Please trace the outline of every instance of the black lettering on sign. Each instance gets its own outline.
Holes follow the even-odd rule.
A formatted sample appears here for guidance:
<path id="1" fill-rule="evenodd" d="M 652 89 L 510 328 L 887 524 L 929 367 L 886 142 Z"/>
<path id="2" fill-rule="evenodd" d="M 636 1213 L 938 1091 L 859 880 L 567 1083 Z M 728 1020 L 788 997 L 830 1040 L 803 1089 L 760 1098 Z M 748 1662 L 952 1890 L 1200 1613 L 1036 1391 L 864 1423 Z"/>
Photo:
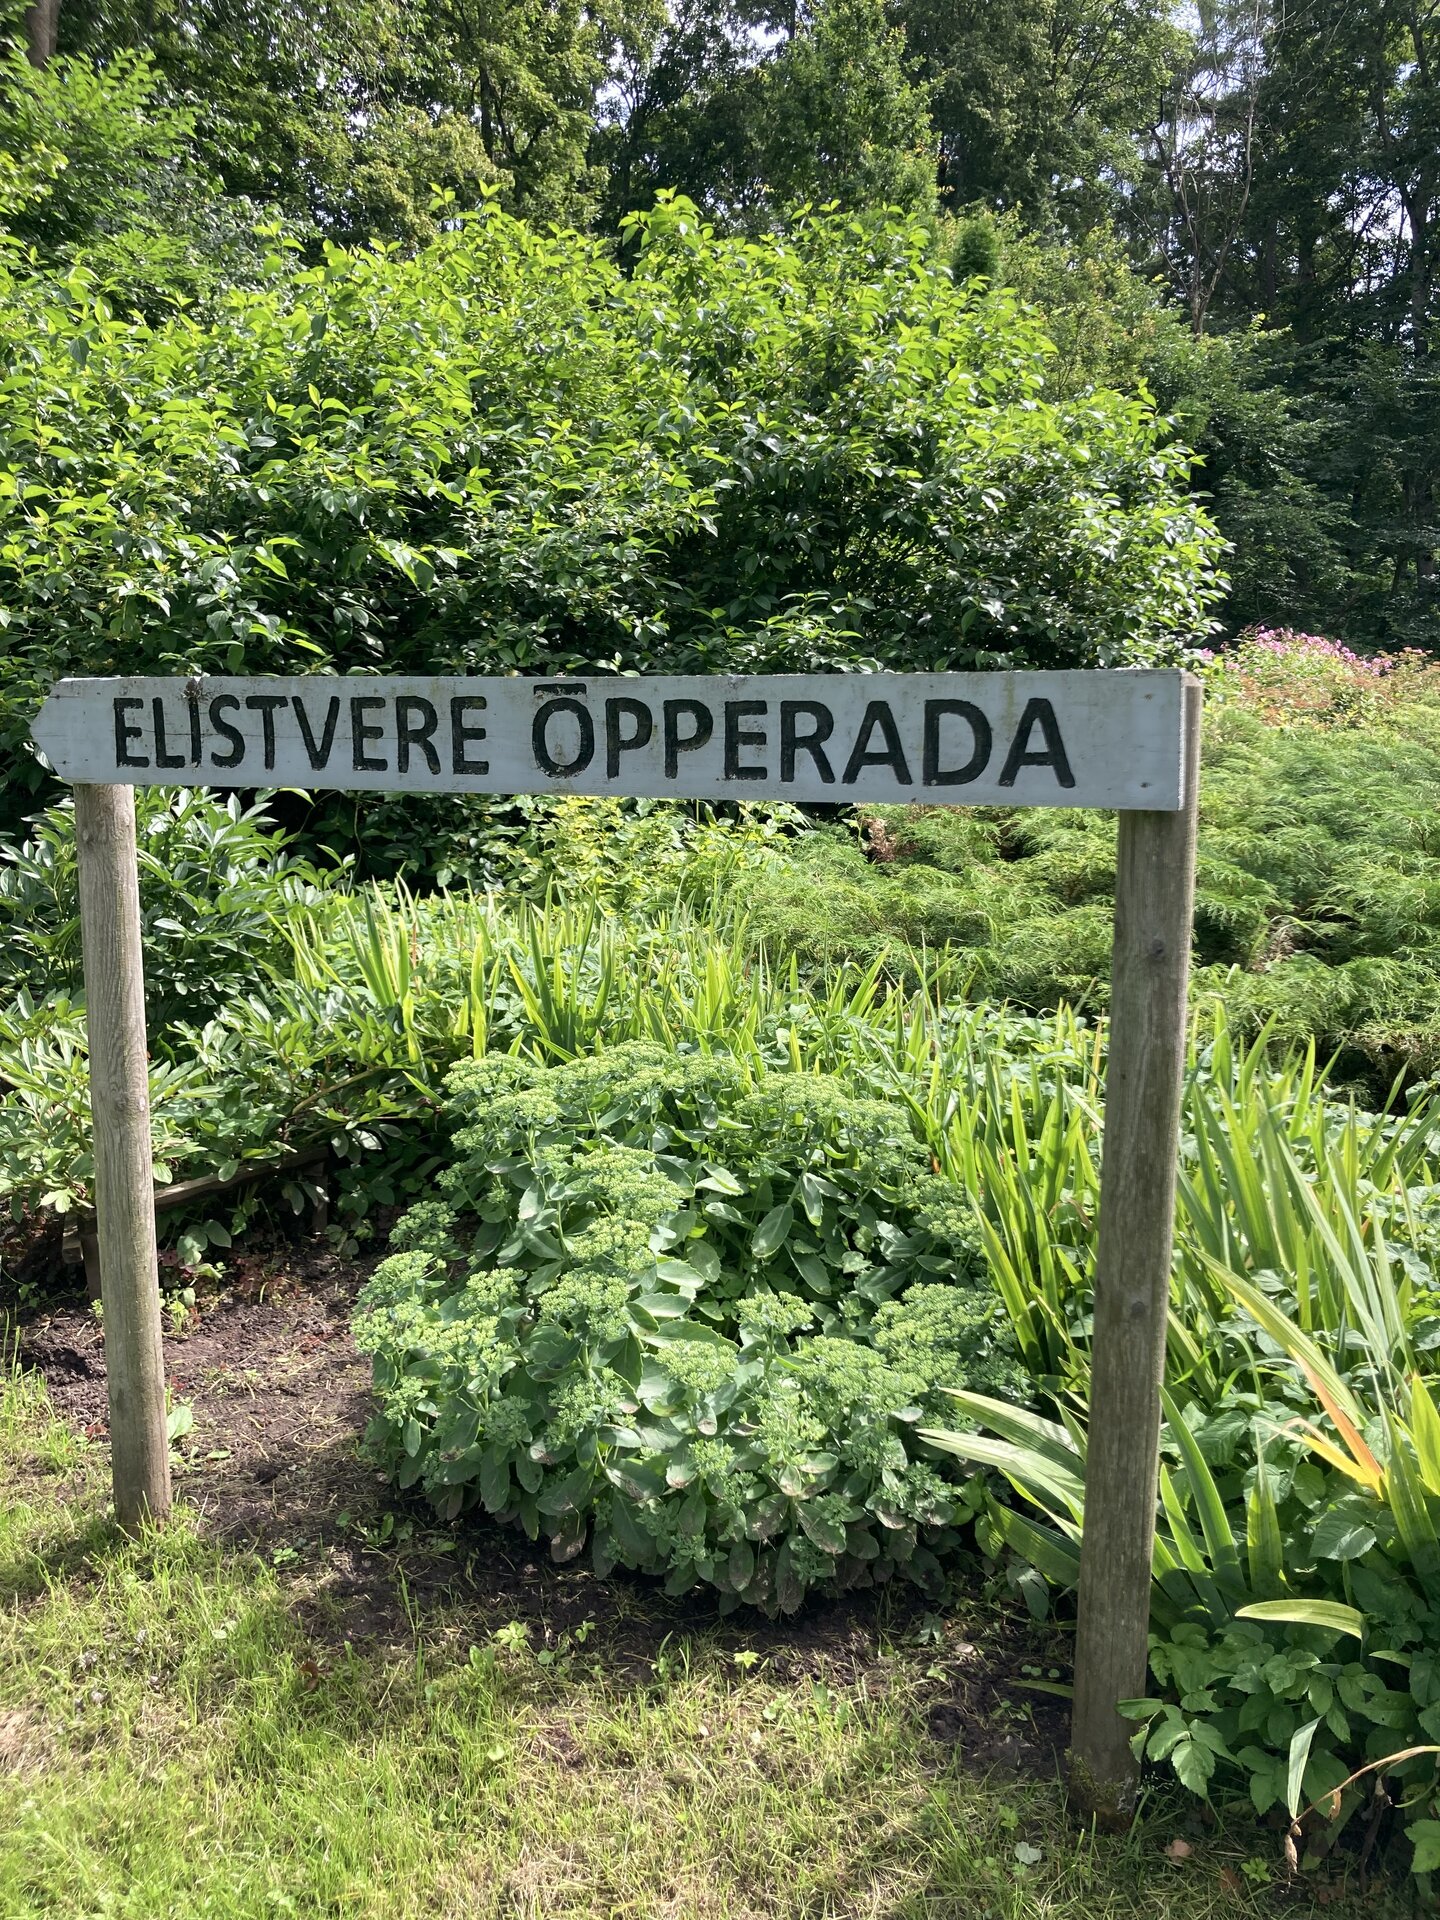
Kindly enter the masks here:
<path id="1" fill-rule="evenodd" d="M 408 773 L 412 747 L 418 747 L 423 754 L 429 772 L 433 775 L 440 773 L 440 758 L 432 743 L 432 737 L 438 724 L 438 714 L 433 704 L 422 696 L 398 695 L 395 701 L 397 744 L 397 771 L 402 774 Z"/>
<path id="2" fill-rule="evenodd" d="M 833 785 L 835 777 L 823 745 L 833 733 L 834 719 L 829 708 L 820 702 L 804 700 L 784 700 L 780 709 L 780 779 L 782 783 L 794 782 L 797 752 L 803 752 L 809 755 L 823 783 Z M 797 731 L 800 719 L 807 719 L 813 723 L 805 733 Z"/>
<path id="3" fill-rule="evenodd" d="M 197 690 L 192 686 L 187 689 L 186 695 L 190 736 L 190 765 L 199 766 L 201 758 L 201 720 Z"/>
<path id="4" fill-rule="evenodd" d="M 1000 786 L 1013 786 L 1020 768 L 1048 766 L 1053 768 L 1058 786 L 1073 789 L 1075 783 L 1052 704 L 1048 699 L 1037 697 L 1027 701 L 999 778 Z M 1044 745 L 1041 750 L 1031 750 L 1029 744 L 1032 733 L 1038 725 Z"/>
<path id="5" fill-rule="evenodd" d="M 323 729 L 318 744 L 313 734 L 304 700 L 299 696 L 292 696 L 291 703 L 305 750 L 312 770 L 323 770 L 328 764 L 336 733 L 340 708 L 339 695 L 332 695 L 328 701 Z"/>
<path id="6" fill-rule="evenodd" d="M 248 709 L 260 712 L 262 717 L 263 764 L 265 770 L 273 770 L 276 764 L 274 711 L 288 704 L 289 696 L 283 695 L 246 696 L 245 705 Z"/>
<path id="7" fill-rule="evenodd" d="M 230 745 L 229 754 L 221 754 L 212 749 L 211 763 L 214 767 L 227 769 L 239 765 L 245 756 L 246 742 L 242 731 L 223 717 L 224 710 L 239 710 L 241 703 L 237 695 L 223 694 L 213 698 L 209 704 L 208 720 L 212 731 L 224 736 Z"/>
<path id="8" fill-rule="evenodd" d="M 972 782 L 982 774 L 989 760 L 993 742 L 992 730 L 988 718 L 980 708 L 968 700 L 926 700 L 924 709 L 923 760 L 923 785 L 928 786 L 964 785 Z M 947 718 L 962 720 L 970 730 L 972 750 L 968 759 L 959 767 L 941 767 L 941 721 Z"/>
<path id="9" fill-rule="evenodd" d="M 142 729 L 129 723 L 125 717 L 126 709 L 143 709 L 143 700 L 139 698 L 116 698 L 113 703 L 115 738 L 115 757 L 117 766 L 149 767 L 151 763 L 148 759 L 132 755 L 129 750 L 129 741 L 143 738 Z"/>
<path id="10" fill-rule="evenodd" d="M 640 750 L 649 743 L 653 732 L 653 720 L 649 707 L 639 700 L 623 696 L 606 699 L 605 704 L 606 764 L 607 778 L 618 778 L 621 752 Z M 627 734 L 622 729 L 621 721 L 627 717 L 634 722 L 633 731 Z"/>
<path id="11" fill-rule="evenodd" d="M 378 759 L 369 757 L 365 750 L 370 741 L 383 739 L 384 730 L 382 726 L 370 723 L 365 717 L 367 711 L 383 710 L 386 702 L 382 696 L 350 697 L 350 711 L 352 746 L 352 766 L 357 771 L 388 771 L 388 763 L 382 758 Z"/>
<path id="12" fill-rule="evenodd" d="M 760 700 L 728 701 L 724 703 L 724 731 L 723 774 L 725 779 L 758 780 L 768 777 L 765 767 L 745 767 L 740 764 L 739 756 L 742 749 L 753 748 L 765 749 L 767 743 L 767 733 L 742 727 L 742 721 L 749 716 L 765 716 L 768 703 Z"/>
<path id="13" fill-rule="evenodd" d="M 471 710 L 484 710 L 488 704 L 484 696 L 455 696 L 450 699 L 450 714 L 452 745 L 452 771 L 461 774 L 487 775 L 489 771 L 488 760 L 471 761 L 468 751 L 470 742 L 485 739 L 487 731 L 485 727 L 472 725 L 466 717 Z"/>
<path id="14" fill-rule="evenodd" d="M 709 709 L 699 700 L 687 698 L 667 699 L 663 704 L 663 732 L 664 772 L 667 779 L 677 778 L 680 753 L 699 749 L 709 742 L 713 734 L 713 717 Z M 693 721 L 693 730 L 682 736 L 678 723 L 683 715 Z"/>
<path id="15" fill-rule="evenodd" d="M 173 755 L 169 752 L 164 717 L 164 705 L 162 697 L 155 697 L 152 701 L 152 710 L 155 740 L 156 767 L 177 768 L 185 765 L 185 756 L 181 754 Z"/>
<path id="16" fill-rule="evenodd" d="M 532 725 L 532 745 L 535 762 L 548 774 L 559 777 L 569 777 L 584 771 L 593 759 L 595 747 L 594 725 L 589 711 L 579 700 L 568 698 L 553 698 L 546 701 L 536 713 Z M 572 714 L 579 722 L 579 742 L 575 759 L 566 763 L 558 762 L 551 753 L 548 742 L 548 730 L 551 720 L 561 714 Z"/>
<path id="17" fill-rule="evenodd" d="M 912 783 L 896 723 L 886 701 L 870 701 L 867 706 L 843 775 L 843 784 L 853 784 L 861 770 L 869 766 L 889 766 L 900 784 L 908 785 Z M 884 746 L 872 749 L 869 745 L 870 738 L 878 727 Z"/>

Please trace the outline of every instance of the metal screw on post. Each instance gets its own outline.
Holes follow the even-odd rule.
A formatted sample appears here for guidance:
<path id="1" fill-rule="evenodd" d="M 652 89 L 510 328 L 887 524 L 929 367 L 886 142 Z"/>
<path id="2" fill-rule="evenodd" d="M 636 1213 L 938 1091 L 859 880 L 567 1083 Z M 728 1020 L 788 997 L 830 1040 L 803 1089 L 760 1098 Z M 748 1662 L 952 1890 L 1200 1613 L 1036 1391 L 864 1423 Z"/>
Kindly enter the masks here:
<path id="1" fill-rule="evenodd" d="M 1135 1808 L 1139 1769 L 1128 1744 L 1135 1729 L 1117 1712 L 1117 1701 L 1145 1694 L 1159 1443 L 1181 1103 L 1185 1065 L 1188 967 L 1193 916 L 1201 698 L 1200 684 L 1188 678 L 1185 686 L 1183 807 L 1177 812 L 1124 812 L 1119 819 L 1116 909 L 1092 1356 L 1092 1371 L 1069 1781 L 1071 1804 L 1107 1830 L 1128 1826 Z"/>
<path id="2" fill-rule="evenodd" d="M 119 1522 L 128 1532 L 169 1515 L 171 1492 L 155 1226 L 143 971 L 133 789 L 125 786 L 78 784 L 74 792 L 89 1050 L 96 1211 L 100 1258 L 114 1499 Z"/>

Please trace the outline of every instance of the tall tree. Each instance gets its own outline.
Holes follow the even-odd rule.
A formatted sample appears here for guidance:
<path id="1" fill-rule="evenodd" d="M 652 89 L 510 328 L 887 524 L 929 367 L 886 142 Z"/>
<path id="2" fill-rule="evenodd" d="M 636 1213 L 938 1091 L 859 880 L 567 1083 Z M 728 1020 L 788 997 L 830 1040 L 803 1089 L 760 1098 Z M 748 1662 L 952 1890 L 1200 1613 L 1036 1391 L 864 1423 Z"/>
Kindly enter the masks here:
<path id="1" fill-rule="evenodd" d="M 731 10 L 685 1 L 648 42 L 626 51 L 610 123 L 601 130 L 596 152 L 609 170 L 608 216 L 613 221 L 650 204 L 661 188 L 679 189 L 721 225 L 756 228 L 773 223 L 798 203 L 923 208 L 934 198 L 935 152 L 924 89 L 908 73 L 903 35 L 886 20 L 882 0 L 823 0 L 813 11 Z"/>
<path id="2" fill-rule="evenodd" d="M 1209 0 L 1197 17 L 1193 56 L 1153 134 L 1149 181 L 1130 209 L 1198 328 L 1248 325 L 1257 312 L 1285 336 L 1275 360 L 1293 403 L 1308 423 L 1300 476 L 1325 502 L 1334 558 L 1328 589 L 1269 616 L 1311 619 L 1361 641 L 1440 647 L 1440 601 L 1436 573 L 1440 541 L 1440 379 L 1434 347 L 1440 308 L 1440 9 L 1433 0 L 1310 0 L 1298 11 L 1271 10 L 1264 0 Z"/>
<path id="3" fill-rule="evenodd" d="M 1211 304 L 1227 278 L 1233 257 L 1243 251 L 1261 133 L 1259 121 L 1271 19 L 1270 0 L 1203 0 L 1195 12 L 1193 29 L 1159 92 L 1160 110 L 1144 134 L 1151 166 L 1154 239 L 1180 285 L 1191 327 L 1197 337 L 1204 332 Z"/>
<path id="4" fill-rule="evenodd" d="M 498 186 L 514 209 L 541 218 L 585 218 L 591 198 L 587 145 L 596 95 L 604 79 L 597 31 L 579 0 L 358 0 L 340 9 L 320 0 L 73 0 L 62 21 L 62 44 L 105 58 L 128 48 L 149 53 L 173 92 L 195 109 L 197 154 L 231 191 L 307 216 L 337 238 L 363 238 L 374 232 L 420 239 L 433 230 L 429 209 L 431 183 L 453 190 L 462 204 L 475 204 L 483 186 Z"/>
<path id="5" fill-rule="evenodd" d="M 894 12 L 930 93 L 931 110 L 940 140 L 940 186 L 956 209 L 975 201 L 1030 211 L 1059 208 L 1073 224 L 1084 225 L 1106 209 L 1113 190 L 1136 172 L 1135 133 L 1146 125 L 1178 44 L 1169 0 L 1010 0 L 1001 8 L 985 0 L 895 0 Z"/>
<path id="6" fill-rule="evenodd" d="M 671 8 L 658 0 L 645 16 L 633 10 L 615 38 L 608 98 L 603 102 L 592 151 L 606 178 L 603 224 L 613 229 L 630 212 L 649 208 L 659 190 L 673 186 L 713 213 L 713 188 L 719 177 L 747 173 L 754 160 L 741 158 L 750 143 L 747 117 L 733 110 L 735 98 L 764 52 L 751 15 L 735 5 L 707 0 L 676 0 Z"/>
<path id="7" fill-rule="evenodd" d="M 914 210 L 932 203 L 938 149 L 929 118 L 927 92 L 908 76 L 904 35 L 886 21 L 882 0 L 826 0 L 788 41 L 764 72 L 762 128 L 759 162 L 769 203 L 779 211 L 805 201 L 858 207 L 895 205 Z"/>

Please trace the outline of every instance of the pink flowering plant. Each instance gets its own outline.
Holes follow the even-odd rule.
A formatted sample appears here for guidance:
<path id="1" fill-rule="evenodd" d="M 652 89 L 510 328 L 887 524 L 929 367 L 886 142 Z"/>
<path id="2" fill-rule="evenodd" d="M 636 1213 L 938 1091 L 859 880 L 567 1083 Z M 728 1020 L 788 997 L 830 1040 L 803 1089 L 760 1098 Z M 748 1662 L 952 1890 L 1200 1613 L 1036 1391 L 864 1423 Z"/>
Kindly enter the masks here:
<path id="1" fill-rule="evenodd" d="M 1199 656 L 1210 696 L 1255 712 L 1267 725 L 1285 727 L 1310 724 L 1359 725 L 1380 720 L 1411 701 L 1440 698 L 1440 664 L 1416 649 L 1394 654 L 1361 655 L 1338 641 L 1290 628 L 1255 627 L 1242 634 L 1234 648 L 1221 655 L 1207 649 Z"/>

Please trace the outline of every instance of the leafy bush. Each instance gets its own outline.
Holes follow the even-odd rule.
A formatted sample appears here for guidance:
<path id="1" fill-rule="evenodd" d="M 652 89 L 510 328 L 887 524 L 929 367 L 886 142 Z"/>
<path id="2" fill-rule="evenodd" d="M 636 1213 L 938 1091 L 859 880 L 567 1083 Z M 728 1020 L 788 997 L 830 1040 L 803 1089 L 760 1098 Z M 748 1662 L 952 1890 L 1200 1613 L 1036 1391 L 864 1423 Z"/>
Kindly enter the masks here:
<path id="1" fill-rule="evenodd" d="M 51 257 L 97 238 L 154 226 L 151 201 L 166 197 L 170 177 L 182 170 L 180 158 L 193 131 L 193 115 L 158 100 L 158 75 L 148 56 L 129 52 L 101 70 L 84 60 L 64 56 L 43 67 L 32 67 L 19 40 L 0 42 L 0 148 L 27 186 L 3 212 L 7 231 L 21 246 Z"/>
<path id="2" fill-rule="evenodd" d="M 612 843 L 609 803 L 567 802 L 548 815 L 555 842 L 507 856 L 517 883 L 494 895 L 459 893 L 417 898 L 398 886 L 354 890 L 342 875 L 320 873 L 314 886 L 282 866 L 256 898 L 242 879 L 250 842 L 225 810 L 150 821 L 172 863 L 142 866 L 142 901 L 158 984 L 178 974 L 212 983 L 182 1009 L 152 993 L 151 1097 L 158 1180 L 230 1172 L 289 1150 L 328 1144 L 339 1160 L 343 1218 L 412 1194 L 431 1148 L 443 1076 L 457 1060 L 506 1049 L 548 1062 L 642 1038 L 685 1050 L 730 1049 L 755 1068 L 847 1073 L 854 1085 L 894 1094 L 898 1075 L 929 1077 L 935 1059 L 930 1004 L 944 1002 L 943 1034 L 1019 1071 L 1052 1027 L 959 1005 L 942 959 L 930 966 L 919 995 L 886 984 L 874 970 L 843 969 L 813 983 L 755 960 L 732 898 L 718 883 L 760 869 L 775 856 L 772 829 L 683 828 L 672 810 L 622 820 Z M 22 969 L 50 986 L 39 999 L 21 988 L 0 1015 L 0 1196 L 16 1214 L 88 1203 L 90 1172 L 83 1001 L 77 995 L 73 921 L 65 919 L 68 814 L 51 818 L 60 845 L 41 834 L 9 926 Z M 209 907 L 192 864 L 212 829 L 226 844 L 217 857 L 243 870 L 228 908 L 226 890 Z M 200 890 L 191 906 L 169 894 L 172 877 Z M 536 904 L 522 894 L 532 882 L 549 896 Z M 21 950 L 32 920 L 36 948 Z"/>
<path id="3" fill-rule="evenodd" d="M 401 878 L 416 891 L 470 887 L 543 902 L 548 896 L 595 904 L 607 911 L 650 911 L 677 904 L 702 905 L 716 890 L 741 887 L 748 873 L 766 864 L 806 822 L 800 810 L 787 803 L 724 805 L 557 794 L 518 795 L 506 798 L 457 795 L 418 808 L 413 794 L 365 794 L 363 826 L 356 849 L 356 864 L 368 877 Z M 296 837 L 313 840 L 315 833 L 302 825 Z"/>
<path id="4" fill-rule="evenodd" d="M 217 287 L 255 286 L 264 278 L 263 263 L 283 233 L 296 232 L 270 210 L 262 221 L 256 204 L 224 196 L 193 150 L 196 114 L 167 90 L 150 54 L 127 48 L 101 64 L 74 53 L 60 53 L 40 67 L 32 66 L 20 41 L 11 39 L 0 50 L 0 254 L 19 280 L 51 281 L 53 294 L 98 314 L 102 300 L 117 313 L 164 317 L 213 294 Z"/>
<path id="5" fill-rule="evenodd" d="M 630 1044 L 548 1072 L 511 1057 L 470 1063 L 451 1075 L 456 1155 L 439 1180 L 446 1198 L 412 1210 L 360 1301 L 355 1337 L 373 1357 L 380 1408 L 369 1437 L 402 1485 L 420 1484 L 445 1517 L 479 1501 L 568 1560 L 590 1542 L 595 1565 L 666 1573 L 671 1592 L 702 1583 L 768 1612 L 793 1610 L 807 1591 L 907 1576 L 930 1585 L 965 1497 L 925 1459 L 912 1434 L 942 1385 L 984 1381 L 1017 1392 L 1021 1381 L 982 1276 L 968 1204 L 930 1170 L 903 1108 L 854 1096 L 823 1075 L 747 1075 L 735 1060 Z"/>
<path id="6" fill-rule="evenodd" d="M 1156 1546 L 1150 1668 L 1159 1696 L 1124 1703 L 1122 1711 L 1137 1722 L 1136 1752 L 1171 1768 L 1184 1785 L 1206 1799 L 1243 1789 L 1260 1815 L 1282 1807 L 1317 1861 L 1358 1813 L 1373 1806 L 1376 1774 L 1401 1809 L 1418 1873 L 1440 1867 L 1440 1566 L 1440 1415 L 1422 1378 L 1365 1387 L 1341 1375 L 1326 1357 L 1327 1342 L 1311 1340 L 1263 1293 L 1237 1280 L 1236 1295 L 1257 1323 L 1244 1356 L 1257 1390 L 1227 1394 L 1223 1406 L 1169 1399 L 1162 1441 L 1163 1516 Z M 963 1393 L 960 1407 L 1005 1438 L 925 1434 L 967 1459 L 996 1465 L 1051 1523 L 1039 1528 L 1011 1511 L 992 1509 L 980 1529 L 996 1553 L 1006 1544 L 1060 1584 L 1072 1584 L 1078 1567 L 1071 1546 L 1083 1533 L 1084 1435 Z M 1281 1358 L 1262 1359 L 1262 1338 Z"/>
<path id="7" fill-rule="evenodd" d="M 682 831 L 675 815 L 622 819 L 612 844 L 606 805 L 566 804 L 548 817 L 567 845 L 565 894 L 584 886 L 588 902 L 526 901 L 523 884 L 556 891 L 550 845 L 506 856 L 520 885 L 499 896 L 459 894 L 417 899 L 400 886 L 355 891 L 344 877 L 287 865 L 259 818 L 187 800 L 175 810 L 142 802 L 141 892 L 151 976 L 151 1097 L 157 1180 L 230 1172 L 292 1150 L 328 1145 L 340 1162 L 342 1217 L 401 1200 L 428 1156 L 443 1076 L 456 1060 L 507 1047 L 543 1059 L 570 1059 L 594 1046 L 642 1037 L 707 1046 L 732 1044 L 774 1065 L 836 1065 L 858 1021 L 880 1012 L 886 998 L 864 974 L 836 980 L 816 995 L 750 961 L 716 879 L 769 859 L 770 832 Z M 46 816 L 0 897 L 13 961 L 26 985 L 0 1006 L 0 1197 L 15 1213 L 88 1204 L 91 1172 L 83 996 L 79 991 L 69 810 Z M 693 888 L 701 895 L 693 910 L 665 904 Z M 624 919 L 597 912 L 596 897 L 624 910 Z M 687 847 L 697 851 L 693 869 L 681 871 Z"/>
<path id="8" fill-rule="evenodd" d="M 335 912 L 348 897 L 347 875 L 296 859 L 265 807 L 187 790 L 170 793 L 137 791 L 137 856 L 146 975 L 153 1155 L 157 1183 L 209 1175 L 224 1177 L 299 1149 L 328 1145 L 341 1163 L 342 1217 L 395 1201 L 407 1150 L 390 1132 L 393 1118 L 424 1113 L 388 1017 L 376 1021 L 329 982 L 298 982 L 294 930 Z M 72 802 L 67 799 L 34 820 L 30 837 L 18 848 L 0 848 L 0 987 L 10 998 L 0 998 L 0 1199 L 17 1218 L 28 1210 L 69 1212 L 93 1201 L 88 1065 Z M 165 1224 L 190 1242 L 226 1244 L 254 1213 L 254 1191 L 239 1194 L 220 1220 L 172 1214 Z M 297 1212 L 307 1203 L 304 1181 L 291 1180 L 284 1191 Z M 384 1139 L 395 1163 L 383 1170 L 373 1162 Z"/>
<path id="9" fill-rule="evenodd" d="M 1440 1417 L 1436 1407 L 1440 1314 L 1440 1102 L 1423 1093 L 1406 1114 L 1376 1114 L 1336 1103 L 1306 1056 L 1274 1061 L 1259 1042 L 1239 1050 L 1223 1017 L 1201 1025 L 1192 1048 L 1183 1122 L 1152 1614 L 1152 1697 L 1134 1704 L 1137 1746 L 1208 1798 L 1248 1796 L 1262 1812 L 1278 1805 L 1302 1823 L 1305 1851 L 1322 1854 L 1384 1784 L 1428 1872 L 1440 1832 L 1440 1692 L 1432 1657 L 1440 1622 Z M 1011 1553 L 1059 1587 L 1074 1585 L 1083 1508 L 1099 1132 L 1099 1053 L 1091 1066 L 1071 1053 L 1056 1083 L 1010 1081 L 1011 1113 L 992 1095 L 955 1115 L 937 1144 L 942 1166 L 966 1169 L 982 1193 L 987 1252 L 1028 1367 L 1052 1402 L 1045 1415 L 961 1390 L 958 1408 L 988 1431 L 923 1437 L 1007 1478 L 1021 1502 L 993 1500 L 980 1520 L 981 1537 L 998 1558 Z"/>
<path id="10" fill-rule="evenodd" d="M 283 967 L 289 952 L 283 917 L 312 904 L 337 880 L 287 851 L 287 839 L 261 803 L 245 807 L 237 794 L 220 801 L 202 790 L 137 789 L 136 835 L 149 1020 L 153 1038 L 164 1044 L 165 1029 L 178 1020 L 204 1017 L 232 998 L 257 991 Z M 82 973 L 73 802 L 67 798 L 30 822 L 30 836 L 17 847 L 0 846 L 0 987 L 22 986 L 30 995 L 80 996 Z"/>
<path id="11" fill-rule="evenodd" d="M 1041 392 L 1050 346 L 1038 321 L 1008 294 L 956 287 L 919 222 L 822 217 L 757 242 L 718 239 L 678 200 L 641 219 L 633 275 L 578 235 L 532 230 L 492 207 L 414 254 L 329 249 L 316 265 L 277 245 L 262 284 L 156 323 L 118 320 L 88 284 L 0 278 L 0 582 L 10 663 L 3 742 L 17 752 L 38 698 L 61 673 L 354 670 L 749 670 L 846 664 L 1110 664 L 1165 656 L 1204 635 L 1217 541 L 1200 508 L 1182 498 L 1189 468 L 1142 401 L 1103 391 L 1052 401 Z"/>

